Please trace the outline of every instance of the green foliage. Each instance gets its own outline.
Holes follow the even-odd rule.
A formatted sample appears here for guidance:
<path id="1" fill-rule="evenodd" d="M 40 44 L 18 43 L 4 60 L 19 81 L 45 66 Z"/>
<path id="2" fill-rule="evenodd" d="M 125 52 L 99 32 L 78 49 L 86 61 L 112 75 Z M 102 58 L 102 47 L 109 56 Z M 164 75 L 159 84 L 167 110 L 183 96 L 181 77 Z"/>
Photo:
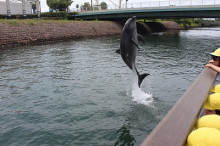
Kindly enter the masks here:
<path id="1" fill-rule="evenodd" d="M 7 24 L 9 26 L 19 26 L 21 24 L 26 24 L 31 26 L 35 25 L 39 25 L 51 23 L 51 24 L 58 23 L 69 23 L 69 22 L 73 23 L 76 21 L 68 20 L 50 20 L 34 19 L 9 19 L 11 20 L 5 19 L 0 19 L 0 24 Z"/>
<path id="2" fill-rule="evenodd" d="M 98 7 L 94 7 L 95 12 L 96 11 L 100 9 Z"/>
<path id="3" fill-rule="evenodd" d="M 19 23 L 16 21 L 12 20 L 8 22 L 8 25 L 11 26 L 19 26 Z"/>
<path id="4" fill-rule="evenodd" d="M 22 15 L 11 15 L 11 19 L 22 19 L 25 17 Z M 26 17 L 27 19 L 38 18 L 37 14 L 29 14 L 31 15 L 26 15 Z M 5 15 L 0 15 L 0 19 L 5 19 L 8 17 Z"/>
<path id="5" fill-rule="evenodd" d="M 8 17 L 5 15 L 0 15 L 0 19 L 6 19 Z"/>
<path id="6" fill-rule="evenodd" d="M 67 14 L 71 15 L 76 15 L 80 13 L 78 12 L 71 12 Z"/>
<path id="7" fill-rule="evenodd" d="M 15 27 L 20 25 L 21 24 L 35 25 L 34 20 L 26 19 L 21 20 L 15 19 L 9 19 L 11 20 L 4 19 L 0 19 L 0 23 L 4 24 L 8 24 L 6 25 Z"/>
<path id="8" fill-rule="evenodd" d="M 84 9 L 87 10 L 85 9 L 90 10 L 90 6 L 89 2 L 85 2 L 83 6 Z"/>
<path id="9" fill-rule="evenodd" d="M 103 10 L 107 9 L 107 5 L 106 2 L 102 2 L 101 5 L 101 9 Z"/>
<path id="10" fill-rule="evenodd" d="M 201 25 L 201 21 L 198 19 L 186 18 L 182 18 L 184 19 L 174 19 L 173 21 L 177 22 L 182 28 L 187 28 L 200 27 Z"/>
<path id="11" fill-rule="evenodd" d="M 201 24 L 201 19 L 185 18 L 181 18 L 183 19 L 148 19 L 144 21 L 147 22 L 156 22 L 169 21 L 173 21 L 177 23 L 183 28 L 185 29 L 186 28 L 200 27 L 202 23 Z M 145 22 L 143 21 L 145 20 L 141 19 L 138 21 Z"/>
<path id="12" fill-rule="evenodd" d="M 78 11 L 79 5 L 80 4 L 76 4 L 77 11 Z"/>
<path id="13" fill-rule="evenodd" d="M 71 14 L 72 15 L 76 15 L 80 13 L 78 12 L 74 12 L 68 13 L 64 11 L 60 11 L 62 12 L 47 12 L 41 13 L 41 15 L 39 16 L 43 17 L 47 17 L 51 19 L 64 19 L 62 20 L 66 19 L 70 19 Z M 11 15 L 11 19 L 22 19 L 24 18 L 23 15 Z M 36 14 L 32 14 L 30 15 L 26 15 L 26 18 L 29 19 L 38 18 L 38 15 Z M 5 15 L 0 15 L 0 19 L 5 19 L 8 17 Z"/>
<path id="14" fill-rule="evenodd" d="M 50 8 L 61 11 L 65 11 L 67 8 L 67 7 L 71 5 L 73 1 L 71 0 L 47 0 L 47 4 Z"/>
<path id="15" fill-rule="evenodd" d="M 76 8 L 78 9 L 79 8 L 79 4 L 76 4 Z"/>
<path id="16" fill-rule="evenodd" d="M 41 13 L 41 17 L 58 17 L 62 19 L 67 19 L 68 17 L 68 13 L 64 11 L 60 11 L 62 12 L 49 12 Z"/>

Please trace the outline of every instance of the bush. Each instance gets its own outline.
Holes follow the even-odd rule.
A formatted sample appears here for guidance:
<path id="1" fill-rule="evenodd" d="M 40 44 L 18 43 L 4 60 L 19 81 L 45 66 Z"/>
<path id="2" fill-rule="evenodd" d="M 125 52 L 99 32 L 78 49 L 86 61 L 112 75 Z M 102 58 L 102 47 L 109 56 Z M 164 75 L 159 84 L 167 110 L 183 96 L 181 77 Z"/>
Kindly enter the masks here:
<path id="1" fill-rule="evenodd" d="M 40 17 L 46 17 L 54 19 L 71 19 L 70 16 L 79 14 L 79 12 L 74 12 L 68 13 L 64 11 L 59 11 L 61 12 L 45 12 L 40 14 Z M 36 14 L 32 14 L 30 15 L 26 15 L 26 18 L 29 19 L 38 18 L 38 15 Z M 11 19 L 23 19 L 23 15 L 11 15 Z M 7 19 L 7 16 L 5 15 L 0 15 L 0 19 Z"/>
<path id="2" fill-rule="evenodd" d="M 80 13 L 78 12 L 71 12 L 67 14 L 71 15 L 76 15 Z"/>
<path id="3" fill-rule="evenodd" d="M 8 17 L 5 15 L 0 15 L 0 19 L 6 19 Z"/>
<path id="4" fill-rule="evenodd" d="M 181 18 L 183 19 L 179 19 L 173 20 L 178 23 L 181 27 L 186 28 L 200 27 L 201 25 L 201 21 L 197 19 L 187 18 Z"/>
<path id="5" fill-rule="evenodd" d="M 11 19 L 23 19 L 24 18 L 23 15 L 11 15 Z M 31 15 L 26 15 L 26 17 L 27 19 L 38 18 L 37 14 L 29 14 Z M 7 15 L 0 15 L 0 19 L 6 19 L 7 17 Z"/>
<path id="6" fill-rule="evenodd" d="M 59 11 L 61 12 L 47 12 L 41 13 L 41 17 L 54 17 L 52 18 L 57 17 L 63 19 L 67 19 L 68 17 L 68 13 L 64 11 Z"/>

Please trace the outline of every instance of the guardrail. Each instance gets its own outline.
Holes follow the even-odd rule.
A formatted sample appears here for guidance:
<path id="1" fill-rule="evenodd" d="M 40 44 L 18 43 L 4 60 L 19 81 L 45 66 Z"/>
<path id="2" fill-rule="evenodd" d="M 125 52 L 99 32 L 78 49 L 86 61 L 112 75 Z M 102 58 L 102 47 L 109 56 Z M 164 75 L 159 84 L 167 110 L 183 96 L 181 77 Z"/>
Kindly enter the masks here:
<path id="1" fill-rule="evenodd" d="M 196 79 L 193 83 L 168 113 L 156 127 L 151 133 L 144 141 L 141 145 L 142 146 L 176 146 L 185 145 L 187 137 L 192 130 L 198 118 L 203 107 L 204 102 L 205 102 L 215 80 L 217 75 L 217 72 L 209 68 L 205 68 Z"/>
<path id="2" fill-rule="evenodd" d="M 129 3 L 124 3 L 121 5 L 121 9 L 140 8 L 153 7 L 159 7 L 176 6 L 197 6 L 214 5 L 220 5 L 220 0 L 170 0 L 168 1 L 155 1 L 145 2 Z M 120 8 L 115 5 L 108 5 L 107 8 L 109 10 L 114 9 L 118 9 Z"/>
<path id="3" fill-rule="evenodd" d="M 155 7 L 153 8 L 168 7 L 173 7 L 178 6 L 176 7 L 187 6 L 215 6 L 220 5 L 220 0 L 165 0 L 163 1 L 155 1 L 145 2 L 127 3 L 127 4 L 125 3 L 121 4 L 121 8 L 120 9 L 118 5 L 107 5 L 107 8 L 105 9 L 101 9 L 101 6 L 100 6 L 95 9 L 95 7 L 94 6 L 93 11 L 98 11 L 103 10 L 101 11 L 109 10 L 107 11 L 111 10 L 128 9 L 146 8 L 150 8 Z M 81 8 L 81 12 L 90 12 L 86 10 L 88 10 L 91 8 Z"/>

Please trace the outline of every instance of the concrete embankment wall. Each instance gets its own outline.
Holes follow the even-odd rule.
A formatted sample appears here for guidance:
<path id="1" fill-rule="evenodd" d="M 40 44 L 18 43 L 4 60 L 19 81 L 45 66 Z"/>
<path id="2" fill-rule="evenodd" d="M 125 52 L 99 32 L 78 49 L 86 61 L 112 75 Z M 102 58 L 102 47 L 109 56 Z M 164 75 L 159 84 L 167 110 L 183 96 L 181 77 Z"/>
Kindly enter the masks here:
<path id="1" fill-rule="evenodd" d="M 100 36 L 113 35 L 117 35 L 121 34 L 124 23 L 120 22 L 100 21 L 69 21 L 65 22 L 57 21 L 48 21 L 44 22 L 32 21 L 23 23 L 17 22 L 10 21 L 12 22 L 2 23 L 0 21 L 0 47 L 9 46 L 24 45 L 33 44 L 37 44 L 45 42 L 60 41 L 71 39 L 77 39 L 87 37 Z M 163 31 L 167 29 L 179 29 L 179 25 L 174 22 L 164 22 L 160 23 L 156 22 L 150 23 L 138 23 L 137 25 L 139 34 L 141 34 L 158 31 Z"/>
<path id="2" fill-rule="evenodd" d="M 70 39 L 79 39 L 79 38 L 96 36 L 113 35 L 120 34 L 122 29 L 122 27 L 119 23 L 111 22 L 97 22 L 92 22 L 58 22 L 54 23 L 54 22 L 25 24 L 11 24 L 6 23 L 4 24 L 0 23 L 0 45 L 1 47 L 6 46 L 23 45 L 40 43 L 45 42 L 56 41 L 60 41 Z"/>

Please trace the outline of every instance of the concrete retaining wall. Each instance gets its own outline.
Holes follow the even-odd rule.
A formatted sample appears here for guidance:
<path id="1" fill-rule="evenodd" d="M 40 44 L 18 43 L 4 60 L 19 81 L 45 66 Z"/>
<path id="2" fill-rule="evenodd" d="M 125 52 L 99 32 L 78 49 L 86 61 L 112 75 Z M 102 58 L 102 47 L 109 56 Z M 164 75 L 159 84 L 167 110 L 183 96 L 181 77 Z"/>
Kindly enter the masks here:
<path id="1" fill-rule="evenodd" d="M 7 24 L 0 23 L 0 47 L 9 46 L 24 45 L 44 42 L 61 40 L 74 39 L 86 37 L 96 36 L 113 35 L 120 34 L 123 26 L 118 23 L 104 21 L 106 22 L 79 22 L 58 22 L 54 23 L 54 21 L 50 21 L 52 22 L 37 23 L 31 24 L 18 24 L 17 26 Z"/>

